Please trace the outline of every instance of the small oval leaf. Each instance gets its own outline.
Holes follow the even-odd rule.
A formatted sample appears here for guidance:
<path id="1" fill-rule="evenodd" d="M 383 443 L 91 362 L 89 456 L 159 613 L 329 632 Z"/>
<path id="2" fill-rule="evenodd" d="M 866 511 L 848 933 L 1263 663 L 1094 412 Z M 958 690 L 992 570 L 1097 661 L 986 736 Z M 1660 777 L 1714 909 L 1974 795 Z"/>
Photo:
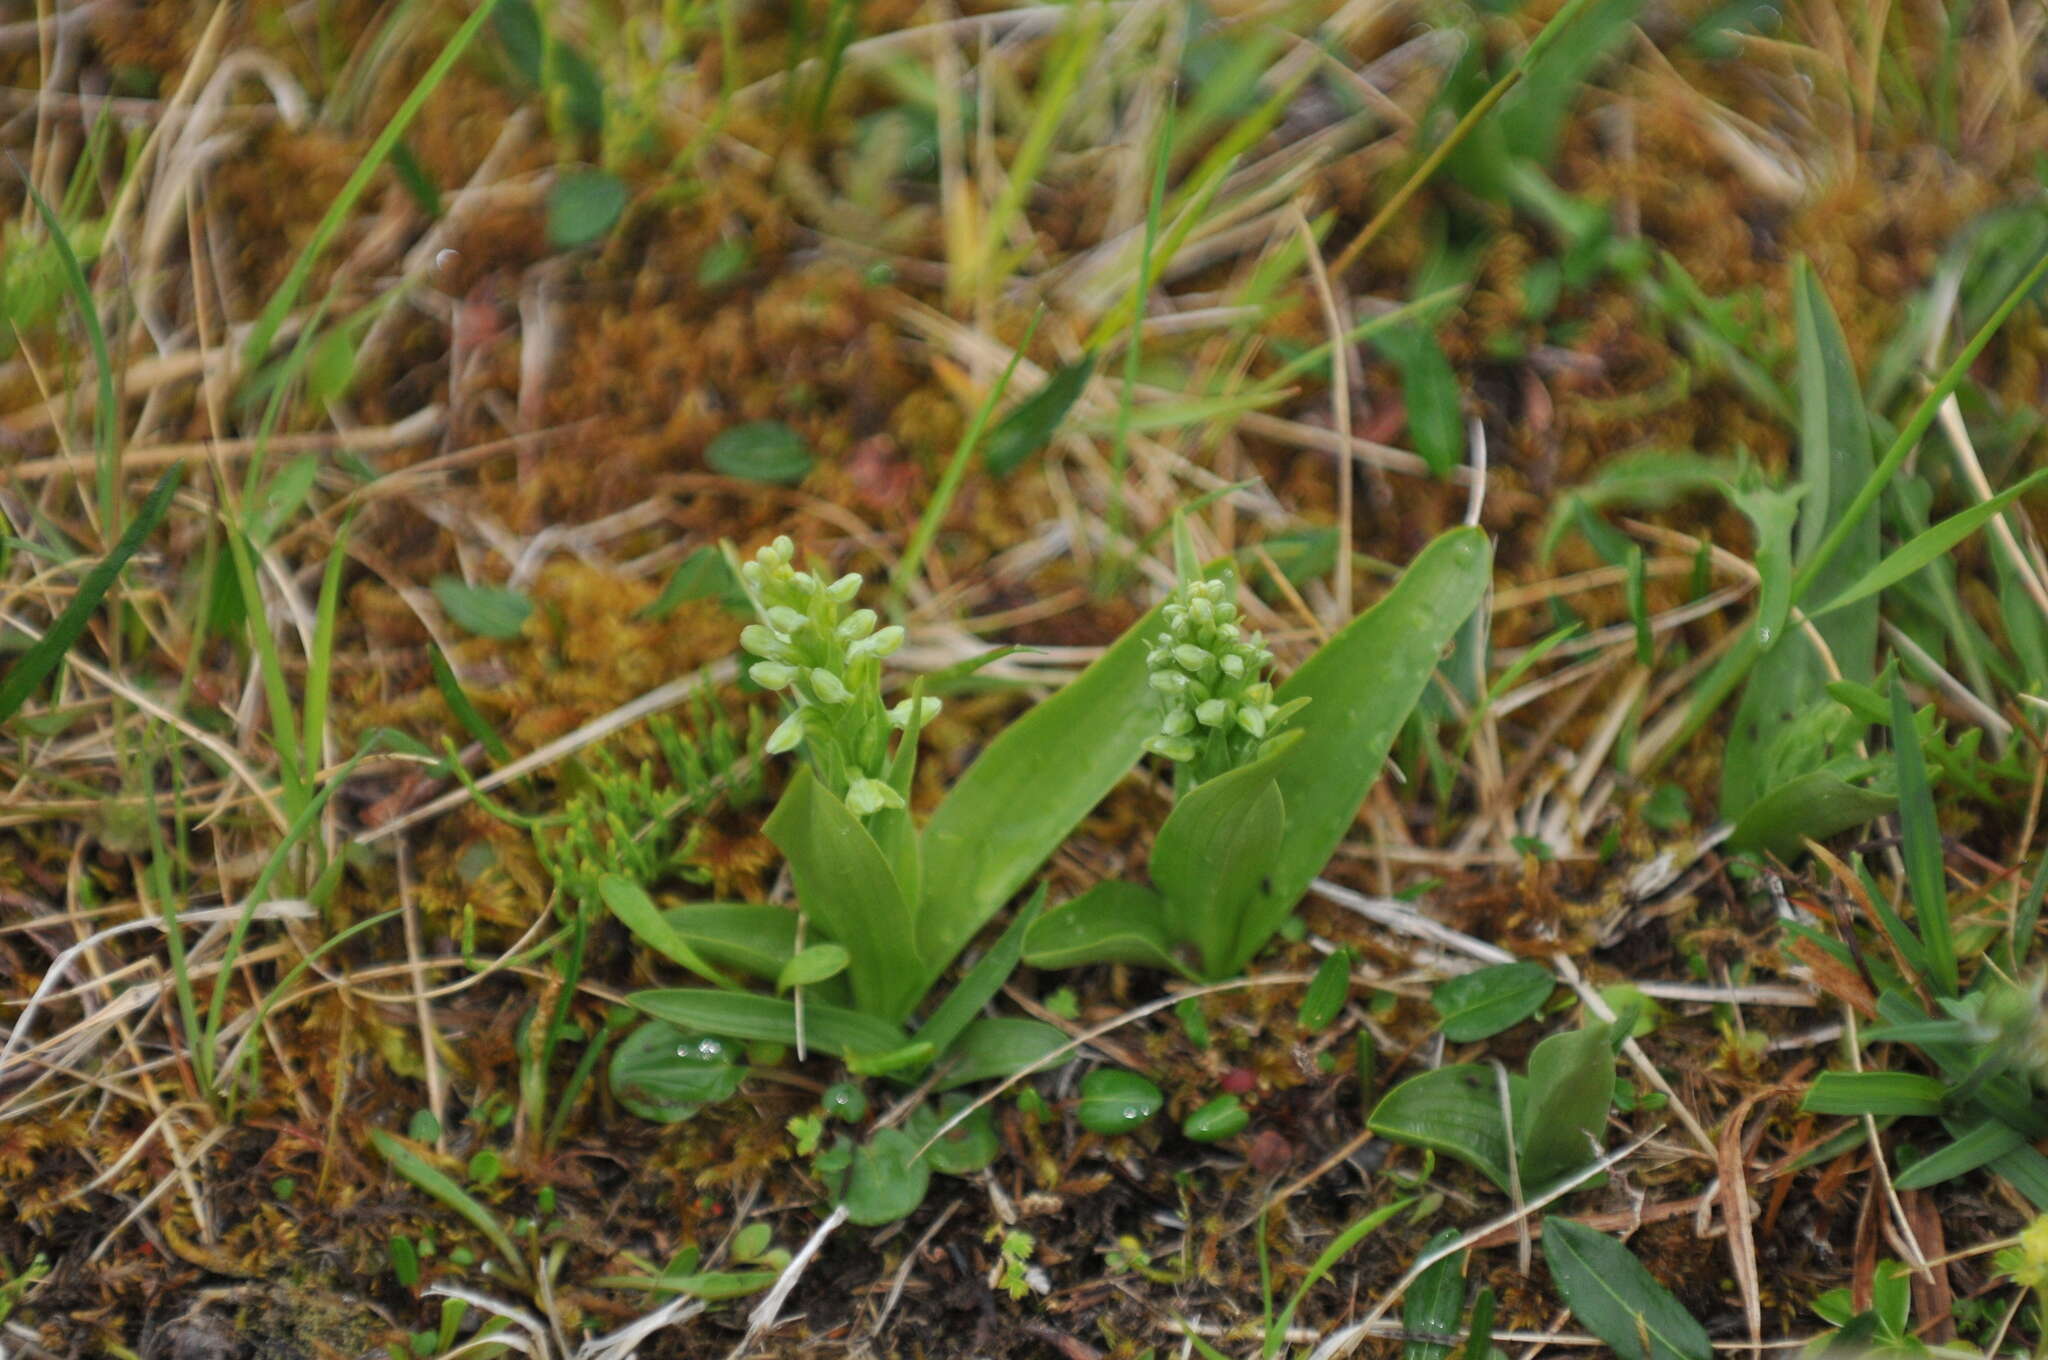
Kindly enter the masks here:
<path id="1" fill-rule="evenodd" d="M 434 579 L 431 589 L 452 622 L 472 634 L 501 640 L 517 637 L 533 608 L 532 601 L 520 592 L 502 587 L 470 585 L 455 577 L 443 575 Z"/>
<path id="2" fill-rule="evenodd" d="M 1472 1042 L 1492 1036 L 1534 1015 L 1549 997 L 1556 981 L 1550 971 L 1532 962 L 1516 962 L 1487 967 L 1440 983 L 1431 996 L 1433 1005 L 1443 1017 L 1442 1033 L 1447 1041 L 1455 1043 Z"/>
<path id="3" fill-rule="evenodd" d="M 741 479 L 788 485 L 800 482 L 813 466 L 813 455 L 803 438 L 787 425 L 776 421 L 763 421 L 736 426 L 722 432 L 711 441 L 705 452 L 706 463 L 718 473 Z"/>
<path id="4" fill-rule="evenodd" d="M 1299 1023 L 1304 1030 L 1319 1031 L 1334 1021 L 1350 997 L 1352 958 L 1350 950 L 1340 948 L 1327 957 L 1320 967 L 1305 994 L 1298 1015 Z"/>
<path id="5" fill-rule="evenodd" d="M 1107 1136 L 1124 1134 L 1147 1123 L 1163 1104 L 1164 1097 L 1159 1087 L 1141 1075 L 1121 1069 L 1101 1068 L 1090 1072 L 1081 1083 L 1077 1120 L 1089 1131 Z"/>
<path id="6" fill-rule="evenodd" d="M 812 985 L 839 974 L 847 968 L 850 957 L 846 949 L 836 944 L 827 942 L 809 946 L 790 958 L 780 971 L 777 981 L 777 992 L 786 992 L 793 988 Z"/>
<path id="7" fill-rule="evenodd" d="M 1248 1126 L 1251 1118 L 1236 1095 L 1222 1095 L 1205 1104 L 1187 1117 L 1182 1126 L 1183 1134 L 1192 1141 L 1213 1142 L 1235 1136 Z"/>
<path id="8" fill-rule="evenodd" d="M 839 1200 L 851 1223 L 861 1226 L 878 1226 L 899 1220 L 918 1208 L 928 1190 L 932 1168 L 917 1156 L 918 1142 L 902 1129 L 883 1129 L 853 1152 Z"/>
<path id="9" fill-rule="evenodd" d="M 560 175 L 550 189 L 547 201 L 547 231 L 549 242 L 557 248 L 570 249 L 594 242 L 612 229 L 622 216 L 628 200 L 627 186 L 616 176 L 604 170 L 581 170 Z"/>

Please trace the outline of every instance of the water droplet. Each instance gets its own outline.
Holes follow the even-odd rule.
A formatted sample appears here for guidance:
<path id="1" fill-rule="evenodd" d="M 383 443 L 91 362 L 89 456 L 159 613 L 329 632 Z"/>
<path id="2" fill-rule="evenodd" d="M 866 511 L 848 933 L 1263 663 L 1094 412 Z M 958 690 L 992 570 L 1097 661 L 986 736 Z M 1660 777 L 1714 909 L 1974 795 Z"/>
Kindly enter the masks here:
<path id="1" fill-rule="evenodd" d="M 1128 1105 L 1123 1108 L 1122 1113 L 1124 1119 L 1134 1121 L 1138 1120 L 1142 1117 L 1142 1113 L 1137 1107 Z"/>
<path id="2" fill-rule="evenodd" d="M 1767 646 L 1772 642 L 1774 635 L 1774 630 L 1768 626 L 1758 626 L 1757 635 L 1759 644 Z"/>

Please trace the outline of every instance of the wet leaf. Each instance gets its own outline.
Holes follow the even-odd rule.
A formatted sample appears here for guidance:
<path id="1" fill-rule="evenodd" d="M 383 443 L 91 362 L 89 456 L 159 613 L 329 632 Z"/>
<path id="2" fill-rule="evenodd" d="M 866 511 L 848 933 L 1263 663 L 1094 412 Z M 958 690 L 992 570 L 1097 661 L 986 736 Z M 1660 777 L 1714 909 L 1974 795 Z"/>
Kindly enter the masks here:
<path id="1" fill-rule="evenodd" d="M 1412 1284 L 1403 1302 L 1402 1325 L 1407 1332 L 1455 1336 L 1464 1307 L 1466 1252 L 1454 1252 L 1428 1267 Z M 1410 1340 L 1403 1347 L 1402 1360 L 1448 1360 L 1452 1347 L 1447 1344 Z M 1428 1241 L 1421 1255 L 1440 1250 L 1461 1236 L 1460 1229 L 1447 1228 Z"/>
<path id="2" fill-rule="evenodd" d="M 1189 1115 L 1183 1123 L 1182 1132 L 1190 1140 L 1200 1142 L 1215 1142 L 1235 1136 L 1248 1126 L 1251 1118 L 1236 1095 L 1222 1095 L 1208 1102 Z"/>
<path id="3" fill-rule="evenodd" d="M 1082 1081 L 1076 1116 L 1082 1126 L 1092 1132 L 1107 1136 L 1124 1134 L 1147 1123 L 1163 1105 L 1164 1097 L 1158 1086 L 1139 1074 L 1120 1069 L 1100 1068 L 1090 1072 Z"/>
<path id="4" fill-rule="evenodd" d="M 724 1040 L 695 1033 L 652 1019 L 636 1027 L 615 1049 L 607 1071 L 613 1095 L 631 1113 L 655 1123 L 675 1123 L 691 1118 L 702 1107 L 722 1102 L 737 1092 L 746 1071 L 733 1047 Z"/>

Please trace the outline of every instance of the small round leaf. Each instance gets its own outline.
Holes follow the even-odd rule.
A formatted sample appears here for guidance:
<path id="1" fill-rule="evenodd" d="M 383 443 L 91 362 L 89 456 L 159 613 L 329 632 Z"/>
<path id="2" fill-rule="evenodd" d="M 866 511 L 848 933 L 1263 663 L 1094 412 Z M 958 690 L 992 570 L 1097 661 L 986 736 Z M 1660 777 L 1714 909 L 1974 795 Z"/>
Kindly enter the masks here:
<path id="1" fill-rule="evenodd" d="M 928 1189 L 932 1167 L 915 1156 L 920 1143 L 903 1130 L 893 1128 L 880 1131 L 853 1152 L 839 1200 L 852 1223 L 861 1226 L 878 1226 L 899 1220 L 918 1208 Z"/>
<path id="2" fill-rule="evenodd" d="M 1250 1122 L 1249 1114 L 1235 1095 L 1223 1095 L 1205 1104 L 1187 1117 L 1182 1126 L 1184 1135 L 1193 1141 L 1206 1142 L 1220 1141 L 1242 1132 Z"/>

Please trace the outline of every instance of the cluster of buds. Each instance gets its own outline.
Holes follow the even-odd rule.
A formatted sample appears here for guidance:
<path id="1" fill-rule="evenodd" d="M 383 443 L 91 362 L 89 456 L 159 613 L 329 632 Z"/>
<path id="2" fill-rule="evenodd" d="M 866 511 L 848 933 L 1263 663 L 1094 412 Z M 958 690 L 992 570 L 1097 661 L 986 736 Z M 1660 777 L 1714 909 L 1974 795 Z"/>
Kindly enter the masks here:
<path id="1" fill-rule="evenodd" d="M 1257 633 L 1244 634 L 1229 580 L 1196 579 L 1182 584 L 1162 610 L 1168 628 L 1159 633 L 1147 656 L 1150 686 L 1161 696 L 1161 730 L 1146 743 L 1149 750 L 1178 762 L 1196 785 L 1255 759 L 1289 714 L 1276 703 L 1268 675 L 1274 658 Z"/>
<path id="2" fill-rule="evenodd" d="M 939 713 L 939 700 L 925 698 L 914 714 L 911 699 L 886 709 L 881 702 L 880 661 L 902 647 L 905 629 L 896 625 L 879 627 L 875 610 L 849 608 L 864 580 L 850 572 L 828 583 L 793 565 L 795 545 L 783 535 L 740 566 L 740 574 L 762 620 L 742 629 L 741 644 L 756 659 L 748 668 L 749 677 L 764 689 L 789 692 L 797 707 L 769 736 L 764 749 L 773 755 L 803 747 L 817 774 L 859 816 L 903 806 L 902 796 L 887 781 L 889 733 L 928 723 Z"/>

